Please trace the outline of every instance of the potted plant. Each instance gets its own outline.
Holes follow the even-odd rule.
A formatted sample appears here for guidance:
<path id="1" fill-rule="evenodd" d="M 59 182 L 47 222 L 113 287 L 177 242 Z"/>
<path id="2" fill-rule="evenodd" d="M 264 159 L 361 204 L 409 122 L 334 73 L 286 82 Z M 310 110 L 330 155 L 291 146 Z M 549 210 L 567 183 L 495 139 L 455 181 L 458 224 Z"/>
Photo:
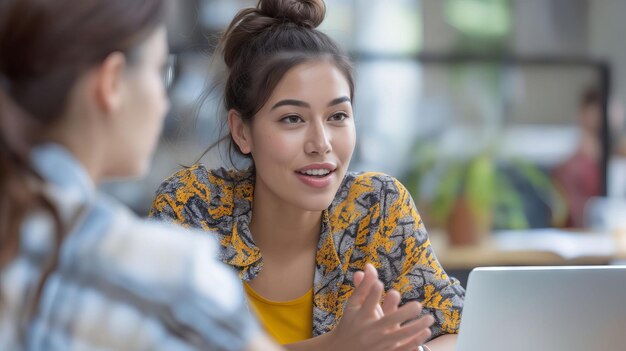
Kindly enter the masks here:
<path id="1" fill-rule="evenodd" d="M 407 174 L 404 180 L 416 200 L 428 198 L 427 202 L 421 206 L 433 224 L 446 229 L 451 245 L 471 245 L 479 243 L 490 233 L 492 228 L 525 229 L 530 227 L 525 197 L 532 195 L 549 209 L 550 223 L 554 225 L 564 220 L 566 211 L 564 202 L 552 184 L 549 177 L 538 167 L 527 161 L 520 159 L 501 160 L 492 147 L 468 158 L 458 157 L 445 157 L 437 152 L 433 144 L 421 144 L 417 149 L 413 166 Z M 519 183 L 524 183 L 524 190 L 519 187 Z"/>

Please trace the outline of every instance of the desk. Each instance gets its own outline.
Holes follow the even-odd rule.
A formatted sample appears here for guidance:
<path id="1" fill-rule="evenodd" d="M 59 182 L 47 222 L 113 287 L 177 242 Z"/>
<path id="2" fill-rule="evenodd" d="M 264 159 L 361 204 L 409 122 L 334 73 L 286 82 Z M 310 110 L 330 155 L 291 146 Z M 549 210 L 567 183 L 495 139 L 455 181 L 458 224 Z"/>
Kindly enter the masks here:
<path id="1" fill-rule="evenodd" d="M 430 236 L 431 243 L 439 261 L 449 274 L 455 276 L 464 283 L 471 269 L 481 266 L 513 266 L 536 265 L 603 265 L 626 259 L 626 233 L 618 235 L 603 233 L 566 231 L 555 229 L 533 229 L 533 230 L 493 232 L 483 243 L 473 246 L 448 246 L 446 233 L 441 231 L 431 231 Z"/>

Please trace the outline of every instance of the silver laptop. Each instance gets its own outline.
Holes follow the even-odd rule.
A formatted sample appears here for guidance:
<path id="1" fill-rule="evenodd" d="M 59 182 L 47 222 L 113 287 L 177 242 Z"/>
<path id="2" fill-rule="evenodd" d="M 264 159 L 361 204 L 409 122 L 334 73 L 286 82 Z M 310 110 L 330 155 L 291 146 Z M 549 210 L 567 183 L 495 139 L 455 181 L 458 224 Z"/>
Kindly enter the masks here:
<path id="1" fill-rule="evenodd" d="M 474 269 L 469 276 L 457 347 L 457 351 L 580 351 L 601 350 L 611 351 L 626 350 L 626 266 L 563 266 L 559 267 L 495 267 Z"/>

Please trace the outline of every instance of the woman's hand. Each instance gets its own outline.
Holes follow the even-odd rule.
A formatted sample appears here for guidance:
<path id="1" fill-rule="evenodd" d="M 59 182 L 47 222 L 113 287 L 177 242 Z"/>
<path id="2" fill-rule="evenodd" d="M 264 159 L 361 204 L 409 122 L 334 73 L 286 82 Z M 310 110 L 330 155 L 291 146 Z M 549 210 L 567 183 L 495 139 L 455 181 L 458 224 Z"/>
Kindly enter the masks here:
<path id="1" fill-rule="evenodd" d="M 429 327 L 434 323 L 434 318 L 429 315 L 416 318 L 421 312 L 421 304 L 415 301 L 409 302 L 399 308 L 400 294 L 394 290 L 389 291 L 382 306 L 379 305 L 383 292 L 383 284 L 378 279 L 377 273 L 374 266 L 367 264 L 363 272 L 356 272 L 354 279 L 356 288 L 348 301 L 340 322 L 332 332 L 330 345 L 332 350 L 384 351 L 408 351 L 413 350 L 427 340 L 431 333 Z"/>

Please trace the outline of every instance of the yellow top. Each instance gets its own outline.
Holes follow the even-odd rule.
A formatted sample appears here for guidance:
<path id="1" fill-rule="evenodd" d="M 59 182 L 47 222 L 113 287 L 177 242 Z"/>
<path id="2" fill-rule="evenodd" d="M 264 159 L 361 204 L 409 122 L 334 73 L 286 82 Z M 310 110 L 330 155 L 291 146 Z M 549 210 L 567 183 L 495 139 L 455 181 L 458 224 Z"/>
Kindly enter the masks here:
<path id="1" fill-rule="evenodd" d="M 312 337 L 313 291 L 312 287 L 305 295 L 293 300 L 277 302 L 268 300 L 258 294 L 245 282 L 245 289 L 250 305 L 266 330 L 279 344 L 288 344 L 308 339 Z"/>

